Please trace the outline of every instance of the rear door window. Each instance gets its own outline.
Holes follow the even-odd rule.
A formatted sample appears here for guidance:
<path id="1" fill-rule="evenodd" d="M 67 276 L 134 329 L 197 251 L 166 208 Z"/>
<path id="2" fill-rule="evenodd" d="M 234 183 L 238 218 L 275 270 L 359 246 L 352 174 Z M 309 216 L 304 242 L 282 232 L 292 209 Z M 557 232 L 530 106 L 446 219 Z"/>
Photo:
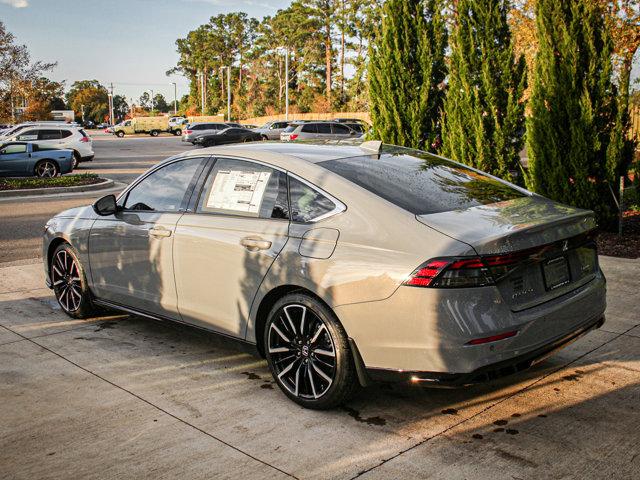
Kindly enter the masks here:
<path id="1" fill-rule="evenodd" d="M 289 219 L 289 209 L 287 195 L 286 174 L 261 164 L 243 160 L 221 158 L 217 160 L 204 185 L 203 191 L 198 202 L 197 212 L 204 213 L 214 213 L 268 219 Z"/>
<path id="2" fill-rule="evenodd" d="M 67 138 L 71 136 L 72 136 L 72 132 L 69 130 L 61 130 L 61 137 L 59 138 Z M 86 137 L 87 136 L 83 130 L 79 130 L 79 133 L 84 137 Z"/>
<path id="3" fill-rule="evenodd" d="M 302 126 L 301 132 L 306 133 L 318 133 L 318 131 L 317 124 L 306 124 Z"/>
<path id="4" fill-rule="evenodd" d="M 318 123 L 317 126 L 317 133 L 322 134 L 331 134 L 332 132 L 331 125 L 327 123 Z"/>
<path id="5" fill-rule="evenodd" d="M 38 136 L 38 140 L 44 141 L 47 140 L 56 140 L 61 138 L 61 131 L 58 129 L 43 129 L 39 131 Z"/>
<path id="6" fill-rule="evenodd" d="M 496 203 L 526 196 L 526 193 L 498 180 L 455 163 L 423 152 L 407 149 L 397 148 L 391 153 L 384 153 L 379 156 L 365 156 L 319 162 L 318 164 L 394 204 L 416 215 L 429 214 L 469 208 L 476 206 Z"/>
<path id="7" fill-rule="evenodd" d="M 336 124 L 332 124 L 331 126 L 334 134 L 348 135 L 352 132 L 349 128 L 344 125 Z"/>

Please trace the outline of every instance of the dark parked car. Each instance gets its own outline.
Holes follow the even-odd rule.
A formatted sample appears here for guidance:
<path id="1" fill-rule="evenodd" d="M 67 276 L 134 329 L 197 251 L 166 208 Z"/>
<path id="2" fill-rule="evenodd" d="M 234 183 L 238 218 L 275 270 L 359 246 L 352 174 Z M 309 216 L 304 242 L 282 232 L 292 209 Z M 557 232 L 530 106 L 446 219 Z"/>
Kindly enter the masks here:
<path id="1" fill-rule="evenodd" d="M 258 141 L 262 140 L 262 136 L 260 134 L 244 128 L 231 127 L 220 131 L 203 134 L 196 137 L 193 141 L 193 145 L 200 145 L 206 147 L 225 144 L 245 142 Z"/>
<path id="2" fill-rule="evenodd" d="M 52 177 L 71 172 L 73 168 L 73 151 L 66 149 L 57 149 L 38 145 L 33 143 L 25 142 L 10 142 L 0 145 L 0 177 L 7 176 L 35 176 L 43 178 Z"/>

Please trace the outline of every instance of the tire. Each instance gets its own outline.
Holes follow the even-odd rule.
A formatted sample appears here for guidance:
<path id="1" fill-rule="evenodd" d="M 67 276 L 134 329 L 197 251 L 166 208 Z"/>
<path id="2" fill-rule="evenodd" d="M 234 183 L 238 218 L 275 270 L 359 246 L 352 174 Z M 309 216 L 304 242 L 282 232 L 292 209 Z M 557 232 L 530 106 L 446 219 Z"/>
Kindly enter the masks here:
<path id="1" fill-rule="evenodd" d="M 78 319 L 88 318 L 94 316 L 99 311 L 93 304 L 91 294 L 87 284 L 85 273 L 79 260 L 76 252 L 71 245 L 64 243 L 57 247 L 50 260 L 49 267 L 50 276 L 56 298 L 63 311 L 70 317 Z"/>
<path id="2" fill-rule="evenodd" d="M 125 136 L 125 135 L 124 131 L 119 131 L 115 133 L 118 138 L 121 138 Z"/>
<path id="3" fill-rule="evenodd" d="M 262 141 L 266 141 L 270 139 L 265 135 L 261 135 L 261 139 Z"/>
<path id="4" fill-rule="evenodd" d="M 73 170 L 77 169 L 81 160 L 81 158 L 80 154 L 76 151 L 74 151 L 73 156 L 72 170 Z"/>
<path id="5" fill-rule="evenodd" d="M 157 130 L 152 130 L 150 133 L 151 136 L 153 137 L 157 137 L 159 133 Z"/>
<path id="6" fill-rule="evenodd" d="M 276 382 L 285 395 L 298 404 L 306 408 L 322 410 L 336 407 L 347 401 L 357 389 L 359 385 L 355 368 L 346 333 L 334 313 L 318 300 L 308 295 L 292 293 L 281 298 L 273 307 L 267 319 L 264 332 L 264 350 L 269 368 Z"/>
<path id="7" fill-rule="evenodd" d="M 180 129 L 176 129 L 178 130 L 174 130 L 173 133 L 176 136 L 181 136 L 182 134 L 182 130 Z"/>
<path id="8" fill-rule="evenodd" d="M 38 161 L 34 167 L 34 175 L 39 178 L 48 178 L 55 177 L 60 175 L 60 169 L 57 163 L 53 160 L 45 159 L 45 160 Z"/>

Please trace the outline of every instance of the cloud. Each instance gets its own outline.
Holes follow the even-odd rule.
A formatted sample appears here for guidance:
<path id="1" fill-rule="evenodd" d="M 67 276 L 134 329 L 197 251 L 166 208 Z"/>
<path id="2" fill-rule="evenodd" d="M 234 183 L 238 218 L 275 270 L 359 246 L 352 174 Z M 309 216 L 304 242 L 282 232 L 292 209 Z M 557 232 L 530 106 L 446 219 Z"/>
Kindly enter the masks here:
<path id="1" fill-rule="evenodd" d="M 28 0 L 0 0 L 0 3 L 6 4 L 11 6 L 15 8 L 23 8 L 28 7 Z"/>

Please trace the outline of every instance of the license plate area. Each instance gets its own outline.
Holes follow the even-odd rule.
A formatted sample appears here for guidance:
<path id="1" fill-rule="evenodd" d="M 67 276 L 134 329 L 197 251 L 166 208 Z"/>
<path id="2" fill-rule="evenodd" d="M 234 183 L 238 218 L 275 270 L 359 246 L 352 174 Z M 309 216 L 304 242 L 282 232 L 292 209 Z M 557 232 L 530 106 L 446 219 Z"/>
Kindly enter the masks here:
<path id="1" fill-rule="evenodd" d="M 545 285 L 547 291 L 554 290 L 570 283 L 571 278 L 568 261 L 566 257 L 562 256 L 546 261 L 542 264 L 542 268 Z"/>

